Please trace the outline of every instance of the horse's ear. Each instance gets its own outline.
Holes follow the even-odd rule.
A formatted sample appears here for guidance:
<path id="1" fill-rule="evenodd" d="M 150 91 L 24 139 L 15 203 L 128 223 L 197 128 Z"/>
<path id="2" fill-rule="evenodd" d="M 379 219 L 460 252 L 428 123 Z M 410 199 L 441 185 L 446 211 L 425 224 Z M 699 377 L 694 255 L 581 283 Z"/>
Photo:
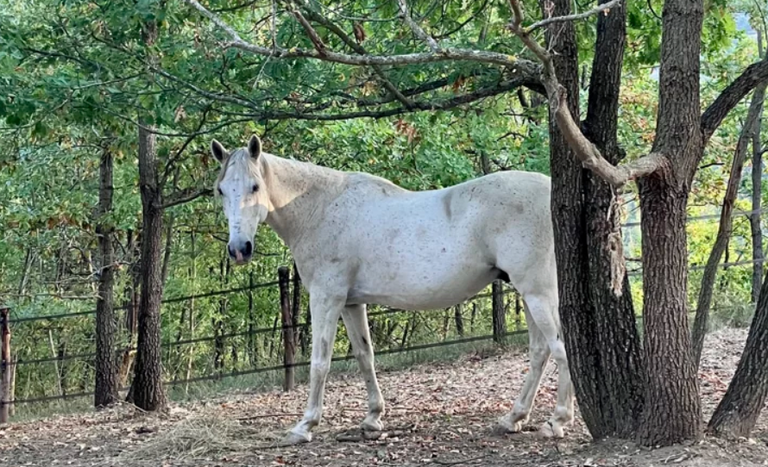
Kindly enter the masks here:
<path id="1" fill-rule="evenodd" d="M 256 159 L 260 156 L 261 152 L 261 141 L 257 135 L 252 135 L 249 141 L 248 145 L 248 149 L 249 153 L 252 158 Z"/>
<path id="2" fill-rule="evenodd" d="M 224 148 L 222 144 L 215 139 L 213 139 L 211 143 L 211 152 L 214 157 L 221 163 L 228 157 L 228 151 Z"/>

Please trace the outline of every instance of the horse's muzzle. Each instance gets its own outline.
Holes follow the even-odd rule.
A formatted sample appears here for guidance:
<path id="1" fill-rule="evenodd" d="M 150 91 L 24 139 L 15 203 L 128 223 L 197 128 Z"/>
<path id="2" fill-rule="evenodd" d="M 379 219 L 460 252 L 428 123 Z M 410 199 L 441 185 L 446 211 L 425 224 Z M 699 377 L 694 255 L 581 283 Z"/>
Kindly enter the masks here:
<path id="1" fill-rule="evenodd" d="M 252 257 L 253 251 L 253 243 L 247 240 L 244 244 L 234 247 L 232 243 L 228 244 L 228 252 L 231 259 L 233 259 L 236 264 L 244 264 L 250 261 Z"/>

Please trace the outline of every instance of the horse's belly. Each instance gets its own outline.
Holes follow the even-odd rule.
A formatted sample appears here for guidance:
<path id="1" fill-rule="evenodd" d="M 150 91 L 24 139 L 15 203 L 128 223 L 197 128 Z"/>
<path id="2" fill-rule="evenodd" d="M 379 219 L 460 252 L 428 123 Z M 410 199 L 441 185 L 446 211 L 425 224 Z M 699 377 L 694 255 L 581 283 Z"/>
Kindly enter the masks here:
<path id="1" fill-rule="evenodd" d="M 484 265 L 476 265 L 442 269 L 434 264 L 419 268 L 415 266 L 410 268 L 406 267 L 398 271 L 383 271 L 379 274 L 363 275 L 349 292 L 348 304 L 374 304 L 412 310 L 423 310 L 445 308 L 461 303 L 479 292 L 497 277 L 498 271 Z"/>

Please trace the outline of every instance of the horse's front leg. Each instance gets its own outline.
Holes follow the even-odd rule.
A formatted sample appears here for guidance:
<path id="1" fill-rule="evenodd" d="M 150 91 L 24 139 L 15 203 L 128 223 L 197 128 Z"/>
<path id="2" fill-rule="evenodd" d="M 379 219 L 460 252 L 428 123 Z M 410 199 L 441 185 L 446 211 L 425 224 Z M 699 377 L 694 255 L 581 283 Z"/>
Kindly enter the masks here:
<path id="1" fill-rule="evenodd" d="M 358 365 L 365 381 L 368 398 L 368 413 L 361 425 L 362 429 L 368 431 L 380 431 L 382 427 L 380 419 L 384 411 L 384 401 L 377 380 L 374 364 L 374 356 L 368 324 L 365 305 L 354 305 L 345 307 L 342 316 Z"/>
<path id="2" fill-rule="evenodd" d="M 311 291 L 310 296 L 312 339 L 312 351 L 310 371 L 310 386 L 307 407 L 303 418 L 297 425 L 293 427 L 283 441 L 284 444 L 296 444 L 311 441 L 311 430 L 319 424 L 322 416 L 324 391 L 327 376 L 329 372 L 339 317 L 345 304 L 346 297 L 341 295 L 331 296 Z"/>

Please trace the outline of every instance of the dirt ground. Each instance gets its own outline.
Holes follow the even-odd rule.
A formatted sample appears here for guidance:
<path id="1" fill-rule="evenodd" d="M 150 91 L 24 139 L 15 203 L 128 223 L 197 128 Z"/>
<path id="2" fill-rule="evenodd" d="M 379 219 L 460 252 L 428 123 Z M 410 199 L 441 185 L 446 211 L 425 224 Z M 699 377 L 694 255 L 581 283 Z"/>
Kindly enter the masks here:
<path id="1" fill-rule="evenodd" d="M 166 416 L 142 414 L 128 405 L 97 413 L 57 417 L 0 427 L 0 466 L 283 466 L 397 466 L 401 465 L 470 466 L 735 466 L 768 465 L 768 416 L 764 413 L 752 438 L 733 443 L 709 438 L 690 445 L 659 449 L 644 449 L 627 442 L 611 441 L 592 443 L 579 416 L 564 440 L 545 440 L 532 431 L 547 419 L 555 405 L 555 364 L 549 364 L 530 423 L 530 431 L 514 435 L 497 435 L 492 431 L 497 418 L 510 409 L 525 376 L 527 357 L 521 350 L 489 355 L 470 355 L 449 364 L 424 364 L 408 370 L 380 374 L 380 382 L 388 405 L 384 434 L 378 440 L 344 441 L 349 429 L 358 425 L 365 412 L 365 390 L 358 374 L 332 376 L 327 387 L 325 416 L 310 445 L 277 448 L 269 446 L 301 416 L 308 388 L 302 386 L 292 393 L 274 392 L 232 395 L 202 402 L 173 405 Z M 746 330 L 725 329 L 708 336 L 701 372 L 705 419 L 709 417 L 733 374 L 746 336 Z"/>

